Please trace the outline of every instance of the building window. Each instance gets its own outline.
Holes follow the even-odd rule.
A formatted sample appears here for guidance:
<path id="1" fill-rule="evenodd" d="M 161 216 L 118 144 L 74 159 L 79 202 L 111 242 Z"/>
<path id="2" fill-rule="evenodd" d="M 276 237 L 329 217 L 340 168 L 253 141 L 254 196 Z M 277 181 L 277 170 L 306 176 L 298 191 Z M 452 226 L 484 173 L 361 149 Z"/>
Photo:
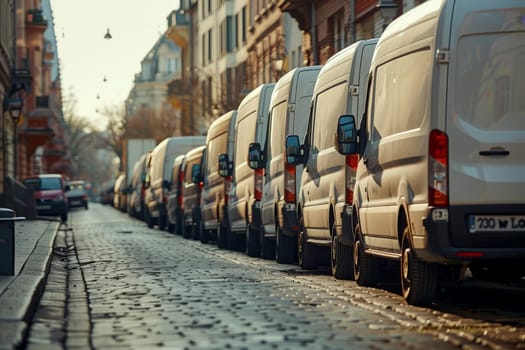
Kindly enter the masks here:
<path id="1" fill-rule="evenodd" d="M 208 14 L 211 14 L 212 12 L 212 0 L 208 0 Z"/>
<path id="2" fill-rule="evenodd" d="M 345 47 L 345 41 L 344 18 L 344 11 L 340 11 L 339 13 L 332 17 L 331 22 L 333 33 L 333 44 L 334 52 L 338 52 Z"/>
<path id="3" fill-rule="evenodd" d="M 246 35 L 247 29 L 246 24 L 247 26 L 246 19 L 246 6 L 242 8 L 242 42 L 245 43 L 246 43 Z"/>
<path id="4" fill-rule="evenodd" d="M 206 59 L 205 61 L 206 55 L 206 33 L 202 34 L 202 42 L 201 40 L 202 46 L 202 65 L 204 66 L 206 63 Z"/>
<path id="5" fill-rule="evenodd" d="M 211 28 L 208 32 L 208 51 L 207 55 L 208 59 L 208 63 L 211 63 L 212 59 L 212 31 Z"/>
<path id="6" fill-rule="evenodd" d="M 233 16 L 227 16 L 226 19 L 226 51 L 231 53 L 234 49 L 236 45 L 237 40 L 235 24 L 234 21 Z"/>
<path id="7" fill-rule="evenodd" d="M 251 29 L 254 25 L 254 19 L 256 14 L 256 10 L 255 5 L 256 7 L 255 0 L 250 0 L 250 12 L 249 21 L 250 27 Z"/>

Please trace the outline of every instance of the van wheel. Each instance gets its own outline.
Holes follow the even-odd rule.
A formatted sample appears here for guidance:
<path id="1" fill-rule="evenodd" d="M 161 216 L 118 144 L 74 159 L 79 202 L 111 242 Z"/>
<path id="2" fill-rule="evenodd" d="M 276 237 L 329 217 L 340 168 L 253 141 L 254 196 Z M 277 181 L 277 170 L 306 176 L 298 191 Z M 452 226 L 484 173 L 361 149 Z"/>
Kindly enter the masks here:
<path id="1" fill-rule="evenodd" d="M 317 268 L 317 264 L 315 255 L 316 251 L 316 247 L 311 244 L 307 243 L 307 237 L 302 218 L 300 222 L 300 227 L 298 237 L 298 262 L 300 267 L 304 269 L 313 269 Z"/>
<path id="2" fill-rule="evenodd" d="M 207 230 L 206 231 L 204 227 L 204 223 L 201 219 L 198 224 L 198 229 L 201 243 L 208 243 L 209 239 L 209 234 Z"/>
<path id="3" fill-rule="evenodd" d="M 260 235 L 260 245 L 261 257 L 264 259 L 274 259 L 275 257 L 275 241 L 276 240 L 265 237 L 263 228 L 261 228 Z"/>
<path id="4" fill-rule="evenodd" d="M 259 235 L 260 233 L 259 231 L 252 228 L 250 224 L 247 224 L 246 235 L 246 254 L 251 257 L 256 257 L 260 256 L 260 239 Z"/>
<path id="5" fill-rule="evenodd" d="M 228 234 L 229 234 L 226 227 L 224 226 L 219 222 L 218 221 L 217 228 L 217 243 L 218 247 L 222 249 L 226 249 L 228 245 Z"/>
<path id="6" fill-rule="evenodd" d="M 66 223 L 68 218 L 68 214 L 67 210 L 63 212 L 62 212 L 60 216 L 61 217 L 61 221 L 64 223 Z"/>
<path id="7" fill-rule="evenodd" d="M 358 224 L 355 229 L 355 237 L 353 258 L 353 262 L 354 278 L 358 285 L 363 286 L 372 286 L 376 284 L 378 279 L 379 269 L 379 262 L 377 258 L 371 255 L 365 253 L 362 243 L 362 238 L 360 228 Z"/>
<path id="8" fill-rule="evenodd" d="M 167 224 L 167 217 L 164 215 L 160 214 L 159 219 L 159 228 L 160 230 L 164 230 Z"/>
<path id="9" fill-rule="evenodd" d="M 420 261 L 414 253 L 412 249 L 410 235 L 408 227 L 405 227 L 402 238 L 402 252 L 400 265 L 401 275 L 401 287 L 403 296 L 407 303 L 413 305 L 427 305 L 431 303 L 437 291 L 437 284 L 438 266 L 435 264 L 431 264 Z"/>
<path id="10" fill-rule="evenodd" d="M 153 228 L 154 226 L 154 220 L 151 216 L 149 212 L 150 211 L 146 211 L 145 216 L 146 214 L 146 220 L 148 229 L 149 228 Z"/>
<path id="11" fill-rule="evenodd" d="M 276 228 L 276 238 L 275 257 L 277 262 L 281 264 L 286 264 L 293 263 L 297 258 L 295 239 L 292 237 L 285 235 L 282 231 L 278 225 Z"/>
<path id="12" fill-rule="evenodd" d="M 189 225 L 185 226 L 184 225 L 183 236 L 185 238 L 192 238 L 192 229 L 193 227 Z"/>
<path id="13" fill-rule="evenodd" d="M 173 224 L 168 220 L 167 227 L 167 231 L 170 233 L 174 233 L 175 231 L 175 225 Z"/>
<path id="14" fill-rule="evenodd" d="M 352 247 L 344 245 L 340 242 L 336 230 L 335 221 L 332 225 L 331 234 L 332 234 L 331 251 L 331 267 L 332 275 L 337 279 L 342 279 L 347 280 L 353 278 L 353 272 L 352 263 L 353 259 L 352 254 Z"/>

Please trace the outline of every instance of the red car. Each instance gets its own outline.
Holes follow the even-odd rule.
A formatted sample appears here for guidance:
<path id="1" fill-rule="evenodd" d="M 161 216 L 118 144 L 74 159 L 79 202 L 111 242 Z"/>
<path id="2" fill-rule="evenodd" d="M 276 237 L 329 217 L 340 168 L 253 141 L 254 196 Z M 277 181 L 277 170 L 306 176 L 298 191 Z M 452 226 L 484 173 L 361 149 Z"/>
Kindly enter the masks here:
<path id="1" fill-rule="evenodd" d="M 62 222 L 66 222 L 68 215 L 68 201 L 65 193 L 68 189 L 65 180 L 61 174 L 42 174 L 29 177 L 23 180 L 24 185 L 32 189 L 34 194 L 37 214 L 47 216 L 60 216 Z"/>

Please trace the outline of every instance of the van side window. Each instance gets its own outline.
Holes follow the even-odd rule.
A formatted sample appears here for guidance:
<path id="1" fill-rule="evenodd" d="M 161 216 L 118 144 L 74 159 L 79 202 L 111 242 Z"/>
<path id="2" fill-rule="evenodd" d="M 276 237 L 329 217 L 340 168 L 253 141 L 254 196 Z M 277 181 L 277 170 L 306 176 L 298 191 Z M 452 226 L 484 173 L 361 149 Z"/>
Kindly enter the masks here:
<path id="1" fill-rule="evenodd" d="M 313 149 L 323 150 L 334 146 L 334 137 L 339 115 L 345 114 L 346 100 L 346 82 L 343 82 L 324 91 L 317 96 L 315 107 L 315 113 L 313 144 Z"/>
<path id="2" fill-rule="evenodd" d="M 381 66 L 376 70 L 373 100 L 374 101 L 372 113 L 373 129 L 372 140 L 376 141 L 387 136 L 398 133 L 419 128 L 428 113 L 428 98 L 429 94 L 432 56 L 430 49 L 416 52 L 400 57 Z M 417 96 L 405 93 L 408 91 L 418 91 Z"/>
<path id="3" fill-rule="evenodd" d="M 272 115 L 270 133 L 271 136 L 270 141 L 271 142 L 270 146 L 271 158 L 284 154 L 284 149 L 285 137 L 286 123 L 287 105 L 284 101 L 272 109 Z"/>
<path id="4" fill-rule="evenodd" d="M 239 121 L 236 132 L 236 141 L 235 148 L 236 166 L 247 162 L 249 144 L 255 139 L 255 128 L 257 115 L 254 111 L 243 119 Z"/>

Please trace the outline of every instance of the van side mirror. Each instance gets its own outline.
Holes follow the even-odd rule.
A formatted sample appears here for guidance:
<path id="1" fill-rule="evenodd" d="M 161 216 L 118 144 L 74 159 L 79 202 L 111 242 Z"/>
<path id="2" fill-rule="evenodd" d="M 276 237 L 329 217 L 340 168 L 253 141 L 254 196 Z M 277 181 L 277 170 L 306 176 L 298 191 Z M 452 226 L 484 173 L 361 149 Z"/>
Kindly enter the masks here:
<path id="1" fill-rule="evenodd" d="M 356 131 L 355 117 L 352 115 L 341 115 L 338 120 L 336 136 L 336 147 L 338 152 L 344 155 L 358 154 L 357 129 Z"/>
<path id="2" fill-rule="evenodd" d="M 231 163 L 229 159 L 228 154 L 223 153 L 218 156 L 218 172 L 221 177 L 226 177 L 231 176 Z"/>
<path id="3" fill-rule="evenodd" d="M 193 183 L 198 184 L 201 180 L 201 176 L 200 171 L 201 169 L 200 164 L 193 164 L 191 169 L 192 181 Z"/>
<path id="4" fill-rule="evenodd" d="M 286 146 L 286 159 L 289 164 L 294 165 L 298 165 L 303 163 L 303 156 L 302 149 L 298 135 L 288 135 L 286 138 L 285 148 Z"/>
<path id="5" fill-rule="evenodd" d="M 252 143 L 249 145 L 248 160 L 248 164 L 251 169 L 260 169 L 264 167 L 264 156 L 259 143 Z"/>

